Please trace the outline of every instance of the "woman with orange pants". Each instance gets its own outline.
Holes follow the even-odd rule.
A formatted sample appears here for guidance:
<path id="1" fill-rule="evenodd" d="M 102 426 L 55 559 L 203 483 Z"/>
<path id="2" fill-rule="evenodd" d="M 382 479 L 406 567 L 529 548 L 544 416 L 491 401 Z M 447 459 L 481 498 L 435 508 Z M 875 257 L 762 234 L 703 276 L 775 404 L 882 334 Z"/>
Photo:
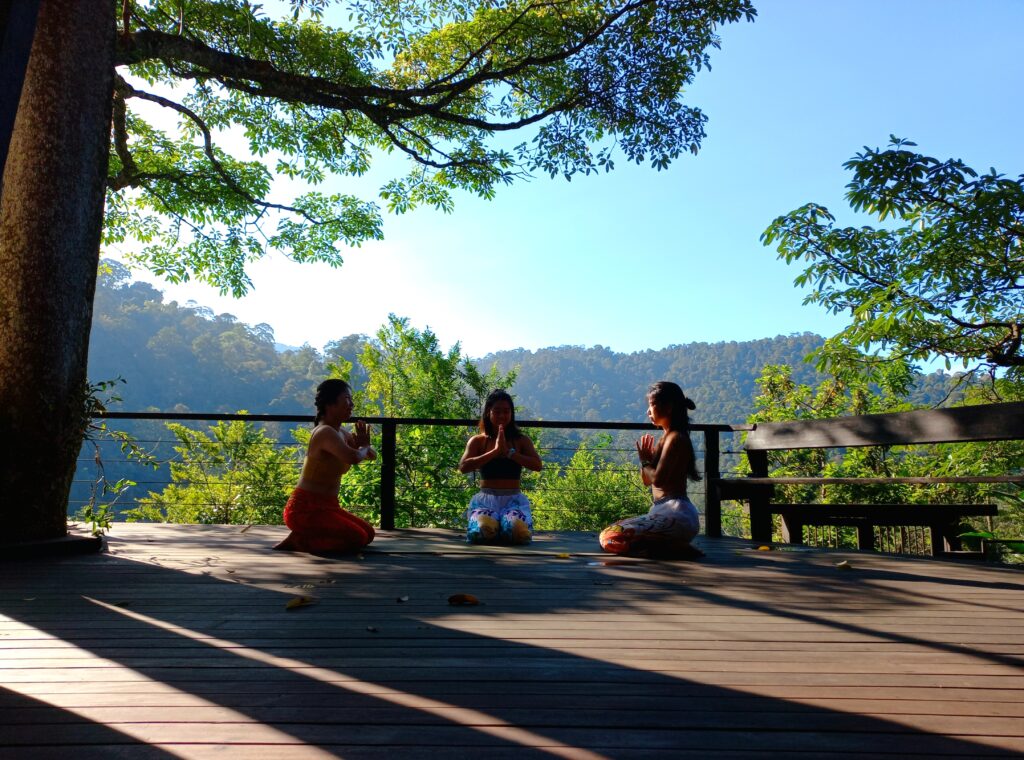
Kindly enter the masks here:
<path id="1" fill-rule="evenodd" d="M 311 436 L 300 479 L 285 507 L 284 522 L 291 531 L 288 537 L 274 548 L 278 550 L 317 553 L 338 553 L 353 552 L 369 544 L 374 539 L 374 529 L 367 521 L 342 509 L 337 498 L 342 475 L 355 464 L 376 458 L 376 453 L 370 445 L 369 430 L 364 422 L 356 421 L 354 433 L 343 429 L 340 425 L 351 416 L 353 405 L 351 389 L 347 383 L 339 379 L 328 379 L 318 386 L 315 401 L 317 411 L 314 430 Z"/>

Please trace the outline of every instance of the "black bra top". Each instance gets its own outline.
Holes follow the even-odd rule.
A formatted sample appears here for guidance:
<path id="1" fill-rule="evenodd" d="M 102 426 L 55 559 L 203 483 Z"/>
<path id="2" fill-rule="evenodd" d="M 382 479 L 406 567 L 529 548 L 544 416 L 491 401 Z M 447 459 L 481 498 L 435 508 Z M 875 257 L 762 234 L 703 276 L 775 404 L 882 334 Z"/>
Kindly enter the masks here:
<path id="1" fill-rule="evenodd" d="M 483 480 L 520 480 L 521 477 L 522 465 L 506 457 L 496 457 L 485 464 L 480 469 L 480 473 Z"/>

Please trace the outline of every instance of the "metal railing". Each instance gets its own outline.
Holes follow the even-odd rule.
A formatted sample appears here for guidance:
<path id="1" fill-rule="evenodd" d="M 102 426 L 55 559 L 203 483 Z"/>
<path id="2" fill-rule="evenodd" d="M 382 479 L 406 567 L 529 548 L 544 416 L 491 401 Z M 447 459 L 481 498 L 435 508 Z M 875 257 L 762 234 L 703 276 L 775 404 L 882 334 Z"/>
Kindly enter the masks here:
<path id="1" fill-rule="evenodd" d="M 361 416 L 357 417 L 380 430 L 380 528 L 393 529 L 396 524 L 398 429 L 404 426 L 439 426 L 471 429 L 479 423 L 474 419 L 447 419 Z M 97 418 L 106 421 L 121 420 L 175 422 L 220 422 L 241 421 L 253 423 L 288 423 L 311 424 L 314 418 L 309 415 L 187 413 L 157 412 L 128 412 L 108 411 Z M 720 477 L 720 462 L 723 452 L 720 436 L 750 430 L 751 425 L 693 424 L 690 432 L 701 436 L 695 442 L 698 453 L 703 452 L 704 480 L 713 482 Z M 553 429 L 587 431 L 651 431 L 656 428 L 648 423 L 529 420 L 516 420 L 521 428 Z M 722 534 L 721 504 L 716 489 L 709 489 L 704 495 L 705 533 L 716 538 Z"/>

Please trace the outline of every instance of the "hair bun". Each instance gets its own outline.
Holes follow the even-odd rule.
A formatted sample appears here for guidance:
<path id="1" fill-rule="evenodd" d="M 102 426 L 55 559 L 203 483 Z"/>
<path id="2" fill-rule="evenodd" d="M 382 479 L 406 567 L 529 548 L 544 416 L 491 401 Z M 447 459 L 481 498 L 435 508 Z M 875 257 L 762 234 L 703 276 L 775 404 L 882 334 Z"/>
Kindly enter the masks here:
<path id="1" fill-rule="evenodd" d="M 694 401 L 688 397 L 684 397 L 684 401 L 685 405 L 688 410 L 695 410 L 696 408 Z"/>

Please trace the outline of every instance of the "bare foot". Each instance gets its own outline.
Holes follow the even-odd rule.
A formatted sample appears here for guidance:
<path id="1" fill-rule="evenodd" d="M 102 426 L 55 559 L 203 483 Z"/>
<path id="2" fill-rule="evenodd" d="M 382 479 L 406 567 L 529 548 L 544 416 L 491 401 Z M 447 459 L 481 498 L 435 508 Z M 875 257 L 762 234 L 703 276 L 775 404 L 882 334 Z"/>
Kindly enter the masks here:
<path id="1" fill-rule="evenodd" d="M 299 551 L 293 533 L 289 533 L 289 535 L 282 541 L 273 547 L 273 550 L 284 551 Z"/>

